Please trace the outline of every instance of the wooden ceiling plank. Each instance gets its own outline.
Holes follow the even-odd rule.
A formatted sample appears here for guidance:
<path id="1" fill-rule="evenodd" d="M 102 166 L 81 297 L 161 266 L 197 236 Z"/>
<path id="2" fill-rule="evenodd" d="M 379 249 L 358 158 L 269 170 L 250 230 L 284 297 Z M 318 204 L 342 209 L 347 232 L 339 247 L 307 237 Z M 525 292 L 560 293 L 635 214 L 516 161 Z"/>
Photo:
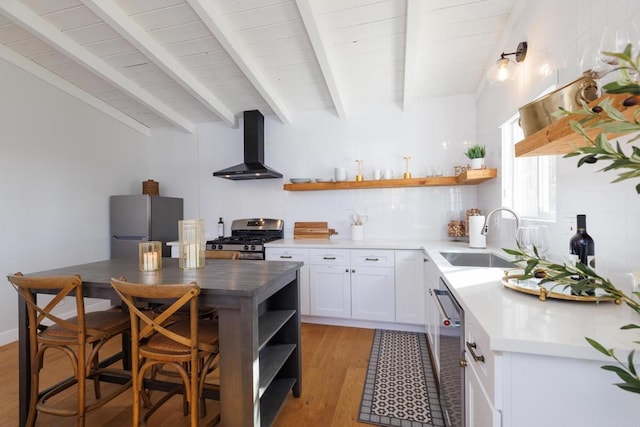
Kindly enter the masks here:
<path id="1" fill-rule="evenodd" d="M 290 123 L 291 119 L 287 108 L 249 53 L 233 35 L 231 31 L 221 17 L 220 13 L 212 13 L 211 9 L 212 5 L 208 4 L 202 0 L 188 0 L 188 2 L 196 13 L 204 23 L 247 78 L 270 107 L 282 123 Z"/>
<path id="2" fill-rule="evenodd" d="M 70 58 L 80 63 L 88 69 L 94 72 L 110 83 L 124 91 L 144 105 L 152 110 L 176 126 L 188 132 L 193 133 L 195 128 L 191 122 L 112 68 L 69 37 L 65 35 L 54 26 L 39 16 L 20 2 L 15 0 L 0 1 L 0 11 L 35 35 L 43 39 Z"/>
<path id="3" fill-rule="evenodd" d="M 346 118 L 347 115 L 344 103 L 336 80 L 334 63 L 333 64 L 319 28 L 316 17 L 317 15 L 314 11 L 309 0 L 295 0 L 308 34 L 326 83 L 327 88 L 331 96 L 336 111 L 339 118 Z"/>
<path id="4" fill-rule="evenodd" d="M 214 94 L 197 79 L 179 62 L 152 38 L 116 4 L 110 0 L 82 0 L 86 6 L 102 19 L 113 29 L 130 43 L 132 44 L 183 88 L 207 108 L 217 115 L 230 126 L 234 128 L 237 124 L 234 113 Z"/>
<path id="5" fill-rule="evenodd" d="M 415 94 L 417 93 L 416 86 L 416 80 L 418 56 L 418 46 L 421 11 L 421 0 L 407 0 L 406 17 L 405 45 L 404 54 L 404 74 L 403 97 L 403 111 L 408 111 L 411 105 L 414 101 Z"/>
<path id="6" fill-rule="evenodd" d="M 97 98 L 44 68 L 0 43 L 0 57 L 25 71 L 70 95 L 106 114 L 138 132 L 149 137 L 151 133 L 148 127 L 128 116 L 105 102 Z"/>

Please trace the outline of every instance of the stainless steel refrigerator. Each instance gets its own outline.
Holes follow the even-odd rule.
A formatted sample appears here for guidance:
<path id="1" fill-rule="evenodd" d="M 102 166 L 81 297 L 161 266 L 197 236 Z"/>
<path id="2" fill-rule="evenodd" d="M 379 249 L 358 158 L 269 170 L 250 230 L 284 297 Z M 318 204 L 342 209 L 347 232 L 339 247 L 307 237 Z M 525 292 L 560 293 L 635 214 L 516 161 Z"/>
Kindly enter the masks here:
<path id="1" fill-rule="evenodd" d="M 165 242 L 178 240 L 178 221 L 183 219 L 183 199 L 157 196 L 141 195 L 122 195 L 118 196 L 111 196 L 110 201 L 111 258 L 128 257 L 138 257 L 138 243 L 142 241 L 162 241 L 162 252 L 165 257 L 170 257 L 170 249 Z"/>

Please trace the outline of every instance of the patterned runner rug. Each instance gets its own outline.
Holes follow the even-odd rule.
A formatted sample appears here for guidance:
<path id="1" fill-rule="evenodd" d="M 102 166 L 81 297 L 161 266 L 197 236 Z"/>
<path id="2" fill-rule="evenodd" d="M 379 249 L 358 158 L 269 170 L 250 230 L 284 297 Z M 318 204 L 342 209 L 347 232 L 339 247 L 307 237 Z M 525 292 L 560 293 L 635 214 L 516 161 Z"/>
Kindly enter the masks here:
<path id="1" fill-rule="evenodd" d="M 445 425 L 441 409 L 427 345 L 425 334 L 385 330 L 376 330 L 373 342 L 363 393 L 358 421 L 383 426 L 418 427 L 441 427 Z"/>

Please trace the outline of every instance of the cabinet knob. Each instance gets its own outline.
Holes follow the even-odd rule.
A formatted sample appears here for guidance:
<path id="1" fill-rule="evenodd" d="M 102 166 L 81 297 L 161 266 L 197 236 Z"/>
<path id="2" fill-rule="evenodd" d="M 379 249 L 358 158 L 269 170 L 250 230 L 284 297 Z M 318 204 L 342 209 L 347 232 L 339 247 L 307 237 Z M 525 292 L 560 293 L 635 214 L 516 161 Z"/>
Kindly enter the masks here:
<path id="1" fill-rule="evenodd" d="M 351 272 L 354 273 L 357 271 L 354 269 L 352 269 Z"/>
<path id="2" fill-rule="evenodd" d="M 349 268 L 345 269 L 345 272 L 349 273 L 349 269 L 347 269 Z"/>
<path id="3" fill-rule="evenodd" d="M 467 366 L 467 361 L 465 359 L 461 359 L 460 361 L 459 359 L 459 363 L 460 367 L 464 367 L 463 368 Z"/>

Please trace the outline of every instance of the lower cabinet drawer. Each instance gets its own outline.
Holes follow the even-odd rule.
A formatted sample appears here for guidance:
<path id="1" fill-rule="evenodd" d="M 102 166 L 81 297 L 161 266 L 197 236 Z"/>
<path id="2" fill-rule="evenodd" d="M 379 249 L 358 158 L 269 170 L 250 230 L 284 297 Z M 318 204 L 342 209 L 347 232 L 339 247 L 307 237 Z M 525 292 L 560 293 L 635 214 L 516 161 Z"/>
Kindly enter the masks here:
<path id="1" fill-rule="evenodd" d="M 307 264 L 309 260 L 308 250 L 304 249 L 303 250 L 297 249 L 279 249 L 266 248 L 265 252 L 267 252 L 265 256 L 266 260 L 291 261 L 298 261 L 303 262 Z"/>
<path id="2" fill-rule="evenodd" d="M 350 262 L 352 267 L 360 267 L 364 266 L 369 267 L 394 267 L 395 263 L 395 251 L 391 250 L 375 250 L 360 249 L 356 250 L 352 250 Z"/>
<path id="3" fill-rule="evenodd" d="M 309 249 L 309 263 L 315 265 L 341 265 L 348 266 L 350 263 L 350 250 L 341 250 Z"/>

